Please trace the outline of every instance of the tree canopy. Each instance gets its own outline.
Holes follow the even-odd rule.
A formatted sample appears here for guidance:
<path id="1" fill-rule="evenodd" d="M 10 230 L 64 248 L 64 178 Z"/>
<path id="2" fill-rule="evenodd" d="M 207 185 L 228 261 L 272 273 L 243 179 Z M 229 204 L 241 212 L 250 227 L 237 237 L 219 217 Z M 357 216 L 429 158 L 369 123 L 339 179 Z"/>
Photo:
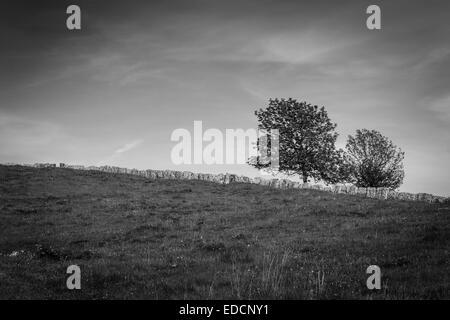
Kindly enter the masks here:
<path id="1" fill-rule="evenodd" d="M 363 129 L 357 130 L 355 136 L 349 136 L 346 146 L 345 162 L 348 167 L 349 180 L 360 187 L 386 187 L 394 189 L 398 188 L 403 183 L 404 173 L 403 166 L 404 152 L 393 144 L 391 140 L 384 136 L 379 131 Z"/>
<path id="2" fill-rule="evenodd" d="M 267 108 L 255 111 L 258 121 L 258 129 L 267 131 L 278 128 L 279 134 L 279 146 L 278 153 L 279 171 L 290 175 L 298 173 L 306 184 L 310 177 L 328 182 L 335 182 L 339 181 L 340 164 L 343 156 L 342 151 L 335 150 L 335 144 L 338 134 L 334 131 L 337 125 L 330 120 L 324 107 L 320 107 L 304 102 L 299 102 L 294 99 L 270 99 Z M 270 164 L 262 162 L 259 157 L 254 157 L 249 160 L 249 164 L 259 169 L 265 168 L 270 169 Z M 270 154 L 270 138 L 267 149 Z M 258 139 L 258 146 L 261 140 Z"/>

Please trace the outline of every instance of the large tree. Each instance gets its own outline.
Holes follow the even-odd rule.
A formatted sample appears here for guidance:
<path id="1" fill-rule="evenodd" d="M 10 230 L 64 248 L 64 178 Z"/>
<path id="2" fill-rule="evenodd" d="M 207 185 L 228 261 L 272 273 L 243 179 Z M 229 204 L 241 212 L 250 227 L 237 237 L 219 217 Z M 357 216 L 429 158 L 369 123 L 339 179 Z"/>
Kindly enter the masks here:
<path id="1" fill-rule="evenodd" d="M 349 169 L 350 177 L 350 181 L 361 187 L 387 187 L 392 189 L 396 189 L 402 184 L 404 176 L 403 164 L 404 154 L 401 149 L 397 147 L 386 137 L 376 130 L 361 129 L 356 131 L 356 136 L 349 136 L 346 146 L 346 154 L 345 159 Z"/>
<path id="2" fill-rule="evenodd" d="M 265 131 L 275 129 L 279 130 L 278 170 L 289 175 L 296 174 L 300 175 L 306 184 L 310 177 L 327 182 L 338 182 L 340 177 L 342 153 L 334 148 L 338 134 L 335 132 L 336 124 L 331 122 L 325 109 L 305 102 L 299 102 L 294 99 L 288 99 L 270 99 L 267 108 L 255 111 L 258 121 L 258 129 Z M 249 164 L 259 169 L 265 168 L 270 170 L 270 164 L 260 161 L 260 157 L 254 157 L 249 160 Z M 271 143 L 269 138 L 268 149 L 269 155 Z M 257 144 L 261 145 L 259 138 Z"/>

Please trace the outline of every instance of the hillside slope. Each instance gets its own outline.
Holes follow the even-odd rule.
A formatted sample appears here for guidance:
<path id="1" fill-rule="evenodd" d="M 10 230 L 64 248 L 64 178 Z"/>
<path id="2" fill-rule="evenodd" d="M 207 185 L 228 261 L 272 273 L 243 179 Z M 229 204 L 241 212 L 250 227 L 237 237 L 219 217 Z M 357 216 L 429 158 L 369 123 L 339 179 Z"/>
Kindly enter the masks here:
<path id="1" fill-rule="evenodd" d="M 313 190 L 278 190 L 256 185 L 235 183 L 223 185 L 200 181 L 150 180 L 136 176 L 55 168 L 40 169 L 15 166 L 0 166 L 0 298 L 132 298 L 166 299 L 275 298 L 279 299 L 378 298 L 450 298 L 450 208 L 444 204 L 370 199 Z M 374 264 L 381 267 L 383 290 L 371 291 L 366 288 L 366 267 Z M 72 264 L 80 265 L 82 272 L 82 289 L 70 291 L 66 287 L 66 267 Z"/>

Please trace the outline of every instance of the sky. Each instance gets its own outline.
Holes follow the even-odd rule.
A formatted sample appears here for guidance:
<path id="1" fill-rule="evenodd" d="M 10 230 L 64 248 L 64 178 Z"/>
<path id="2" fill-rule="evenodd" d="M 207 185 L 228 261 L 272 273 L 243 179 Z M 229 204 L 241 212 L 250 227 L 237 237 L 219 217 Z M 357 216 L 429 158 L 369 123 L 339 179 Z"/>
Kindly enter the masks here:
<path id="1" fill-rule="evenodd" d="M 381 1 L 377 0 L 331 1 L 204 0 L 138 1 L 56 1 L 16 1 L 5 0 L 0 15 L 0 162 L 29 163 L 44 162 L 92 165 L 106 164 L 131 168 L 188 170 L 196 172 L 228 172 L 254 176 L 256 171 L 247 165 L 174 165 L 170 156 L 175 143 L 169 139 L 174 129 L 183 128 L 193 131 L 194 120 L 202 121 L 204 129 L 257 128 L 255 110 L 266 106 L 269 98 L 292 98 L 325 107 L 332 121 L 337 123 L 338 147 L 344 147 L 348 135 L 362 128 L 379 130 L 405 152 L 405 181 L 399 190 L 450 196 L 450 36 L 450 1 Z M 381 30 L 368 30 L 366 9 L 371 3 L 381 7 Z M 81 30 L 68 30 L 66 9 L 72 3 L 81 7 Z"/>

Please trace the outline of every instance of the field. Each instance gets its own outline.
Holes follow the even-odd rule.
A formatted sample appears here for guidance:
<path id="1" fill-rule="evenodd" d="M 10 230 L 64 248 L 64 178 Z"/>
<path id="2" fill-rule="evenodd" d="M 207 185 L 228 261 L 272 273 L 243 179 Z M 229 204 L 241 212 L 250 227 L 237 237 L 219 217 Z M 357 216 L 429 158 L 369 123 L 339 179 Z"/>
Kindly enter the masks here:
<path id="1" fill-rule="evenodd" d="M 359 299 L 450 299 L 450 205 L 400 201 L 386 201 L 314 190 L 277 190 L 261 186 L 237 183 L 222 185 L 201 181 L 148 180 L 143 177 L 58 168 L 42 169 L 14 166 L 0 166 L 0 299 L 119 299 Z M 366 286 L 366 267 L 378 264 L 382 273 L 382 290 L 368 290 Z M 82 290 L 66 289 L 67 267 L 73 263 L 81 267 Z"/>

